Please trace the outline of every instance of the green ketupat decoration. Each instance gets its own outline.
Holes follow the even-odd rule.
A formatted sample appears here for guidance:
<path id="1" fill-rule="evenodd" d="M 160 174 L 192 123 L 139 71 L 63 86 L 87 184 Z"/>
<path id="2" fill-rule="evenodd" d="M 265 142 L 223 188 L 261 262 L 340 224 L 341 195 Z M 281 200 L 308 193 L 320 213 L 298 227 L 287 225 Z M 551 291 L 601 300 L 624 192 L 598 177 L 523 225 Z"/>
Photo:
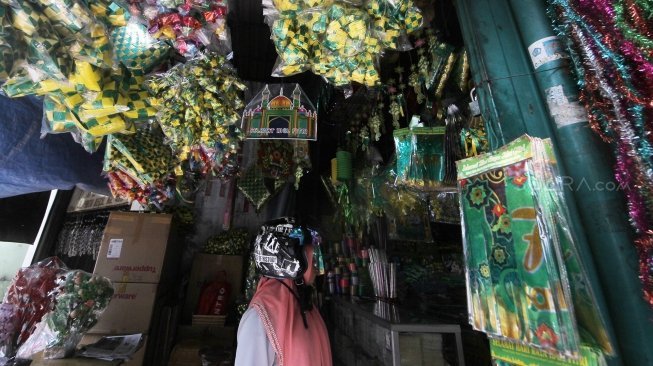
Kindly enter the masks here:
<path id="1" fill-rule="evenodd" d="M 244 134 L 234 125 L 241 120 L 239 110 L 245 106 L 240 96 L 245 87 L 224 57 L 210 53 L 176 66 L 164 74 L 157 75 L 147 82 L 147 86 L 153 95 L 152 102 L 160 111 L 158 120 L 170 145 L 177 153 L 180 160 L 185 160 L 190 152 L 195 148 L 201 146 L 215 154 L 214 161 L 220 162 L 226 154 L 235 153 Z"/>

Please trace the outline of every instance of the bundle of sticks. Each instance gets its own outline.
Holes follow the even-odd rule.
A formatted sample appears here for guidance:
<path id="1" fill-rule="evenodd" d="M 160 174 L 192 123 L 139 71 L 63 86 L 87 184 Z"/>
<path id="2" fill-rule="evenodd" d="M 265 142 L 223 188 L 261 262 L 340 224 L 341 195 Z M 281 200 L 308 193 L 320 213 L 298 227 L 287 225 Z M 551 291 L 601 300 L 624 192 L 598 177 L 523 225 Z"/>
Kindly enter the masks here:
<path id="1" fill-rule="evenodd" d="M 378 249 L 374 247 L 370 247 L 368 250 L 370 259 L 369 270 L 376 297 L 383 299 L 395 299 L 397 296 L 396 286 L 397 278 L 397 270 L 396 263 L 388 263 L 386 252 L 382 249 Z"/>

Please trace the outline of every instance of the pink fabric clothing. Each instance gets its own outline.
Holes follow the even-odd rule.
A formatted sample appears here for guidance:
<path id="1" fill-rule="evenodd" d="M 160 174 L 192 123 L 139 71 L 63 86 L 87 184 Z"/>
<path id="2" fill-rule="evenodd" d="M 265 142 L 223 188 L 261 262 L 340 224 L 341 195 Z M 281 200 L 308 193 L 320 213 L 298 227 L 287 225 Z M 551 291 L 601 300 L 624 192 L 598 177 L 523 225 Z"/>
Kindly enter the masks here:
<path id="1" fill-rule="evenodd" d="M 297 301 L 287 288 L 277 280 L 263 277 L 260 281 L 258 288 L 250 304 L 259 314 L 268 338 L 277 356 L 277 362 L 279 366 L 296 366 L 300 365 L 321 366 L 331 366 L 332 362 L 329 339 L 326 327 L 317 309 L 306 312 L 308 328 L 305 329 Z M 295 286 L 292 280 L 283 280 L 291 289 Z"/>
<path id="2" fill-rule="evenodd" d="M 250 303 L 250 307 L 255 308 L 260 317 L 269 340 L 276 354 L 278 366 L 332 366 L 331 350 L 326 326 L 318 310 L 314 308 L 306 313 L 308 328 L 304 326 L 298 301 L 289 290 L 279 280 L 264 277 L 260 280 L 257 290 Z M 306 253 L 308 264 L 308 269 L 304 275 L 304 280 L 309 283 L 313 281 L 312 254 L 312 246 L 306 246 Z M 284 278 L 283 282 L 292 289 L 296 289 L 293 281 Z"/>

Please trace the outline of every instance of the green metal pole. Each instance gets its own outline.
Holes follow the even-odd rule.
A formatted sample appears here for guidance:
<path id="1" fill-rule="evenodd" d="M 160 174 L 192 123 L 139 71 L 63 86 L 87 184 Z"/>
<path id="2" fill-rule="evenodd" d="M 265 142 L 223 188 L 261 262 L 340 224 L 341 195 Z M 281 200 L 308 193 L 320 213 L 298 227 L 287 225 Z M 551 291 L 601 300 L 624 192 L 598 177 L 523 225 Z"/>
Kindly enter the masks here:
<path id="1" fill-rule="evenodd" d="M 560 159 L 565 168 L 586 232 L 608 303 L 622 358 L 627 365 L 653 365 L 653 312 L 642 298 L 642 290 L 637 271 L 637 261 L 623 196 L 614 180 L 612 159 L 604 146 L 590 129 L 584 109 L 578 101 L 578 90 L 569 70 L 568 65 L 547 15 L 544 0 L 509 0 L 522 40 L 522 48 L 529 51 L 540 92 L 545 99 L 553 122 L 553 129 Z"/>
<path id="2" fill-rule="evenodd" d="M 472 69 L 472 77 L 476 87 L 485 121 L 487 125 L 492 149 L 495 149 L 526 133 L 532 136 L 544 138 L 550 137 L 552 133 L 548 124 L 543 122 L 548 118 L 546 107 L 540 103 L 534 103 L 531 96 L 537 91 L 537 84 L 531 75 L 528 56 L 520 48 L 520 39 L 515 30 L 516 25 L 511 17 L 510 9 L 507 1 L 483 0 L 472 1 L 458 0 L 456 3 L 467 51 L 470 55 L 470 65 Z M 542 121 L 542 123 L 534 123 L 530 121 Z"/>

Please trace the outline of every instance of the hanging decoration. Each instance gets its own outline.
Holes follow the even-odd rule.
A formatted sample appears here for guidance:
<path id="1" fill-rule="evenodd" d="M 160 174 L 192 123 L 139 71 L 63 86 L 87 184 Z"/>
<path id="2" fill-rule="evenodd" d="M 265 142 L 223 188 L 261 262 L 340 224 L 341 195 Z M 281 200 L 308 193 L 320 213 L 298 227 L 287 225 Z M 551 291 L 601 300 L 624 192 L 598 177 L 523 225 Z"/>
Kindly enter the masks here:
<path id="1" fill-rule="evenodd" d="M 396 153 L 396 184 L 402 186 L 413 188 L 419 190 L 431 190 L 442 186 L 445 176 L 446 169 L 445 158 L 445 127 L 415 127 L 395 130 L 393 133 Z"/>
<path id="2" fill-rule="evenodd" d="M 129 17 L 126 9 L 116 2 L 110 12 L 102 2 L 95 3 L 89 8 L 78 0 L 26 2 L 7 0 L 3 16 L 3 39 L 0 44 L 7 44 L 22 51 L 15 51 L 13 59 L 6 58 L 5 66 L 11 61 L 14 66 L 2 88 L 9 97 L 31 95 L 46 95 L 44 106 L 47 132 L 54 133 L 70 132 L 89 152 L 95 151 L 106 135 L 113 133 L 130 132 L 133 123 L 153 118 L 156 112 L 149 102 L 149 95 L 142 87 L 144 72 L 167 57 L 168 47 L 154 40 L 135 22 L 128 22 Z M 102 23 L 95 18 L 96 13 L 107 24 Z M 114 25 L 120 26 L 111 31 Z"/>
<path id="3" fill-rule="evenodd" d="M 631 222 L 638 234 L 635 244 L 639 255 L 640 277 L 644 286 L 644 297 L 653 306 L 653 136 L 652 132 L 653 110 L 653 47 L 651 8 L 646 1 L 597 1 L 553 0 L 549 9 L 556 31 L 566 43 L 571 55 L 580 88 L 580 97 L 588 113 L 590 125 L 594 131 L 613 147 L 616 158 L 615 175 L 627 198 Z"/>
<path id="4" fill-rule="evenodd" d="M 104 170 L 107 174 L 110 182 L 110 188 L 113 196 L 124 198 L 130 201 L 135 200 L 142 204 L 152 204 L 159 208 L 172 197 L 174 190 L 174 184 L 170 184 L 168 178 L 179 163 L 169 146 L 164 143 L 164 136 L 159 128 L 154 126 L 141 128 L 134 135 L 110 135 L 108 139 L 105 154 Z"/>
<path id="5" fill-rule="evenodd" d="M 259 212 L 262 207 L 278 192 L 284 183 L 284 181 L 278 180 L 272 180 L 272 191 L 265 185 L 265 178 L 260 170 L 254 165 L 246 170 L 242 176 L 238 179 L 237 186 L 249 202 L 253 204 L 256 211 Z"/>
<path id="6" fill-rule="evenodd" d="M 527 345 L 552 354 L 575 358 L 579 356 L 580 334 L 585 334 L 608 355 L 613 353 L 613 347 L 600 314 L 585 271 L 569 228 L 569 217 L 550 141 L 523 136 L 495 152 L 458 161 L 458 180 L 465 252 L 470 324 L 491 337 Z"/>
<path id="7" fill-rule="evenodd" d="M 171 146 L 177 154 L 180 160 L 185 160 L 193 149 L 201 146 L 213 156 L 213 162 L 218 163 L 228 154 L 235 154 L 244 136 L 235 124 L 241 119 L 238 110 L 244 106 L 241 95 L 245 87 L 238 78 L 234 70 L 227 62 L 225 58 L 216 54 L 203 54 L 185 63 L 177 65 L 165 73 L 156 75 L 147 81 L 147 86 L 153 96 L 152 101 L 159 109 L 158 121 Z"/>
<path id="8" fill-rule="evenodd" d="M 249 102 L 243 113 L 242 122 L 242 128 L 247 139 L 282 139 L 317 140 L 317 110 L 298 84 L 289 84 L 287 88 L 282 84 L 268 84 Z"/>
<path id="9" fill-rule="evenodd" d="M 90 256 L 95 260 L 97 259 L 105 226 L 108 220 L 109 211 L 73 213 L 68 213 L 65 221 L 56 241 L 55 250 L 55 254 L 59 256 L 75 257 L 84 256 Z"/>
<path id="10" fill-rule="evenodd" d="M 226 231 L 208 239 L 204 247 L 204 252 L 209 254 L 222 255 L 244 255 L 249 250 L 249 233 L 244 229 L 234 229 Z"/>
<path id="11" fill-rule="evenodd" d="M 295 167 L 294 174 L 294 179 L 295 181 L 294 186 L 296 190 L 298 190 L 301 179 L 306 171 L 312 168 L 312 164 L 310 159 L 309 142 L 304 140 L 295 140 L 291 142 L 293 146 L 293 162 Z"/>
<path id="12" fill-rule="evenodd" d="M 227 26 L 228 1 L 224 0 L 169 0 L 137 1 L 131 0 L 133 10 L 149 24 L 148 31 L 155 38 L 172 44 L 178 53 L 187 58 L 195 58 L 202 50 L 227 54 L 231 50 L 230 38 Z"/>
<path id="13" fill-rule="evenodd" d="M 258 153 L 258 159 L 257 164 L 261 170 L 264 177 L 266 178 L 286 180 L 292 174 L 293 160 L 293 146 L 288 142 L 280 140 L 267 141 L 263 140 L 259 142 Z"/>
<path id="14" fill-rule="evenodd" d="M 411 0 L 371 0 L 364 3 L 353 2 L 337 3 L 319 0 L 308 2 L 293 0 L 263 0 L 264 12 L 271 26 L 272 39 L 279 56 L 273 75 L 278 77 L 289 76 L 309 70 L 324 77 L 327 81 L 337 86 L 346 86 L 353 82 L 369 86 L 381 84 L 377 65 L 379 56 L 384 48 L 404 51 L 411 48 L 407 35 L 419 29 L 423 22 L 421 13 Z"/>

